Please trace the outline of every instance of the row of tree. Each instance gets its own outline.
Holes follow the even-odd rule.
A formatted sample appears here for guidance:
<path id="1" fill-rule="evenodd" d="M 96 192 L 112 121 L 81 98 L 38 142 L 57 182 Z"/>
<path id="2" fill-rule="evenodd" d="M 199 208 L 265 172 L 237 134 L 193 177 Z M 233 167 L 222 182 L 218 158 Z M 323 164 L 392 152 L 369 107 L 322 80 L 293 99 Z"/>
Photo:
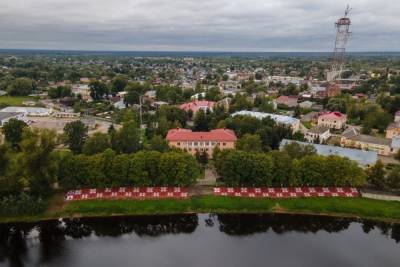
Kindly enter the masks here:
<path id="1" fill-rule="evenodd" d="M 86 187 L 99 188 L 121 186 L 188 186 L 194 183 L 200 174 L 200 169 L 194 157 L 186 153 L 180 152 L 170 152 L 162 153 L 154 151 L 142 151 L 132 154 L 117 154 L 109 148 L 103 153 L 90 156 L 81 154 L 77 155 L 68 154 L 61 160 L 59 168 L 59 180 L 62 187 L 66 189 L 82 188 Z"/>
<path id="2" fill-rule="evenodd" d="M 316 154 L 305 149 L 305 154 L 298 159 L 287 152 L 296 149 L 291 147 L 282 151 L 272 151 L 268 153 L 233 150 L 216 151 L 214 161 L 216 169 L 222 181 L 231 186 L 354 186 L 358 187 L 365 185 L 365 172 L 354 162 L 346 158 L 335 156 L 324 157 Z M 300 155 L 303 151 L 297 151 L 296 156 Z"/>

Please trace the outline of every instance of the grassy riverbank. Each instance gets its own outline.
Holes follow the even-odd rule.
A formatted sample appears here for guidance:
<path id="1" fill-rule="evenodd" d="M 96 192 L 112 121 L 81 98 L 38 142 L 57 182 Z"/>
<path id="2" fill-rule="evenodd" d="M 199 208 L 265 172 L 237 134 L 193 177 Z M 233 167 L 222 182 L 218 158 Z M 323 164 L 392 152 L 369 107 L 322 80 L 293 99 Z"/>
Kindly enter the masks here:
<path id="1" fill-rule="evenodd" d="M 72 202 L 64 205 L 57 204 L 50 206 L 48 210 L 41 215 L 9 218 L 0 217 L 0 222 L 21 221 L 33 221 L 49 219 L 53 219 L 61 217 L 88 217 L 105 216 L 128 215 L 145 215 L 170 214 L 194 212 L 199 213 L 261 213 L 280 212 L 285 213 L 318 214 L 359 218 L 366 218 L 387 221 L 393 221 L 400 222 L 400 202 L 391 202 L 359 198 L 352 199 L 348 198 L 320 198 L 298 199 L 268 199 L 238 198 L 208 196 L 196 197 L 185 200 L 146 200 L 142 201 L 122 200 L 93 200 Z"/>

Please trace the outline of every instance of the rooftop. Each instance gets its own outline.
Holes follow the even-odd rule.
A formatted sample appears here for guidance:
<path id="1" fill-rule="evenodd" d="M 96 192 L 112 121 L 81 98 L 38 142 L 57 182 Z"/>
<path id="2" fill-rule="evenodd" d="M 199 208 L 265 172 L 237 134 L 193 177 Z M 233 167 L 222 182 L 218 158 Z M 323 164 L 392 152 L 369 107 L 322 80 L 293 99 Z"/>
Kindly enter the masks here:
<path id="1" fill-rule="evenodd" d="M 292 117 L 282 115 L 267 113 L 260 112 L 246 111 L 240 111 L 233 113 L 232 116 L 249 116 L 254 117 L 261 120 L 262 119 L 268 117 L 269 117 L 278 123 L 289 125 L 292 125 L 300 123 L 300 120 L 297 119 Z"/>
<path id="2" fill-rule="evenodd" d="M 11 118 L 15 117 L 22 114 L 24 113 L 16 112 L 0 112 L 0 121 Z"/>
<path id="3" fill-rule="evenodd" d="M 329 127 L 323 125 L 320 125 L 316 126 L 308 130 L 309 133 L 318 134 L 322 134 L 328 131 L 329 131 Z"/>
<path id="4" fill-rule="evenodd" d="M 216 129 L 209 132 L 194 132 L 188 129 L 182 129 L 178 128 L 169 130 L 166 139 L 169 141 L 197 141 L 202 140 L 215 141 L 236 142 L 237 138 L 233 130 L 227 129 Z"/>
<path id="5" fill-rule="evenodd" d="M 179 108 L 185 110 L 185 111 L 192 110 L 194 113 L 200 110 L 201 109 L 205 110 L 206 109 L 211 109 L 214 107 L 215 103 L 216 102 L 210 101 L 195 101 L 186 103 L 180 105 Z"/>
<path id="6" fill-rule="evenodd" d="M 365 166 L 370 165 L 374 165 L 378 159 L 377 153 L 372 151 L 366 151 L 355 149 L 346 148 L 334 146 L 326 145 L 315 144 L 291 140 L 283 139 L 280 145 L 282 149 L 282 147 L 287 144 L 294 142 L 298 143 L 302 145 L 312 145 L 317 150 L 317 154 L 325 156 L 334 155 L 348 158 L 357 162 L 361 165 Z"/>
<path id="7" fill-rule="evenodd" d="M 346 119 L 346 115 L 341 113 L 342 112 L 333 111 L 335 112 L 328 112 L 324 113 L 319 116 L 320 118 L 329 119 L 333 119 L 344 120 Z"/>

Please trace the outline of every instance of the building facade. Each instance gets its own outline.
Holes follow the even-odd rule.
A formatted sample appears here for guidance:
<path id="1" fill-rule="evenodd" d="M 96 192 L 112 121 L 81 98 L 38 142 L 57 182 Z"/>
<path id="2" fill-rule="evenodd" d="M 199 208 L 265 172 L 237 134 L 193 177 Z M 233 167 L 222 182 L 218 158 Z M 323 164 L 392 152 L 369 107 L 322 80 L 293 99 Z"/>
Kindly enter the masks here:
<path id="1" fill-rule="evenodd" d="M 168 143 L 171 147 L 175 147 L 184 150 L 193 155 L 197 153 L 206 152 L 211 159 L 215 147 L 219 147 L 220 150 L 229 149 L 234 149 L 237 138 L 235 134 L 232 130 L 226 129 L 216 129 L 209 132 L 194 132 L 188 129 L 182 129 L 178 128 L 169 130 L 166 139 Z"/>
<path id="2" fill-rule="evenodd" d="M 330 128 L 331 129 L 342 129 L 345 127 L 347 120 L 347 116 L 339 112 L 326 112 L 328 113 L 321 114 L 318 118 L 318 125 L 322 125 Z"/>

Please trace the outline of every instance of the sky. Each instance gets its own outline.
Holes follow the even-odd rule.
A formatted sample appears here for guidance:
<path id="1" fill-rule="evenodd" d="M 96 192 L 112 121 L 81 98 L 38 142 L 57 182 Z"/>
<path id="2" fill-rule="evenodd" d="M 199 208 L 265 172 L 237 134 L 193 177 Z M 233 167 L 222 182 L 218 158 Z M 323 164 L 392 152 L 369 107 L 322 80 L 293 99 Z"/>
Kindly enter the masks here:
<path id="1" fill-rule="evenodd" d="M 0 0 L 0 48 L 15 49 L 99 50 L 114 51 L 245 51 L 253 52 L 331 51 L 334 45 L 335 33 L 334 22 L 343 15 L 347 4 L 353 8 L 351 15 L 352 24 L 351 29 L 353 33 L 348 45 L 349 51 L 400 51 L 400 20 L 398 16 L 400 9 L 400 0 L 220 0 Z"/>

